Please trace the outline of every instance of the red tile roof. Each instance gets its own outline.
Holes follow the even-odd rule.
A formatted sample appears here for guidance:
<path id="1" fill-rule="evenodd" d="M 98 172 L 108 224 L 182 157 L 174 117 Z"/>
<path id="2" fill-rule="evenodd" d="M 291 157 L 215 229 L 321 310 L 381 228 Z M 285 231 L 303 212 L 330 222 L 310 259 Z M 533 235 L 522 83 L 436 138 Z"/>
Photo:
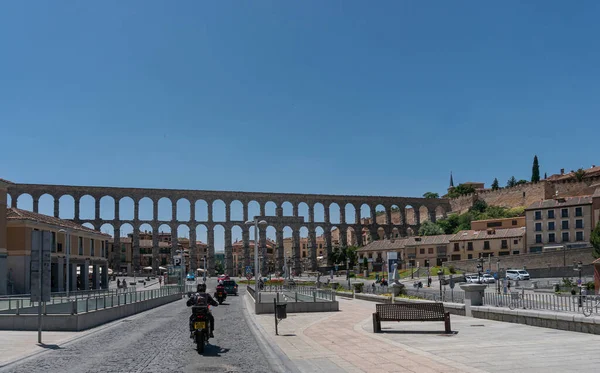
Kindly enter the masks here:
<path id="1" fill-rule="evenodd" d="M 449 241 L 466 241 L 486 239 L 488 240 L 491 239 L 514 238 L 522 237 L 525 235 L 526 229 L 524 226 L 519 228 L 497 229 L 482 230 L 478 231 L 474 230 L 465 230 L 461 231 L 454 235 L 450 237 Z M 488 231 L 495 231 L 495 234 L 489 234 Z"/>
<path id="2" fill-rule="evenodd" d="M 78 224 L 71 221 L 57 218 L 12 207 L 6 209 L 7 221 L 30 221 L 42 223 L 55 226 L 55 227 L 76 230 L 106 236 L 108 239 L 110 236 L 99 231 Z"/>
<path id="3" fill-rule="evenodd" d="M 592 203 L 592 196 L 581 196 L 577 197 L 562 197 L 540 201 L 536 201 L 526 208 L 526 210 L 539 209 L 551 208 L 573 206 L 584 205 Z"/>
<path id="4" fill-rule="evenodd" d="M 548 177 L 547 180 L 554 181 L 559 181 L 573 179 L 575 178 L 575 174 L 573 170 L 572 172 L 567 173 L 560 175 L 562 174 L 555 174 Z M 584 170 L 585 172 L 584 178 L 592 177 L 596 176 L 600 176 L 600 166 L 595 166 Z"/>

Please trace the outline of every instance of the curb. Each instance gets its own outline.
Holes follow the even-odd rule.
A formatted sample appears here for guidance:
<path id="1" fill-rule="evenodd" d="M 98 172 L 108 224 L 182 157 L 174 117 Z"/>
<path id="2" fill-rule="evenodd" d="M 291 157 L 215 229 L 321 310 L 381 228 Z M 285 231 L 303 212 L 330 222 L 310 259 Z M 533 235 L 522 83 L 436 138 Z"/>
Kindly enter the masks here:
<path id="1" fill-rule="evenodd" d="M 252 333 L 257 341 L 260 349 L 264 354 L 272 370 L 275 372 L 288 373 L 286 372 L 300 373 L 300 371 L 274 341 L 270 338 L 266 332 L 250 313 L 248 305 L 250 297 L 248 293 L 244 294 L 243 313 Z"/>

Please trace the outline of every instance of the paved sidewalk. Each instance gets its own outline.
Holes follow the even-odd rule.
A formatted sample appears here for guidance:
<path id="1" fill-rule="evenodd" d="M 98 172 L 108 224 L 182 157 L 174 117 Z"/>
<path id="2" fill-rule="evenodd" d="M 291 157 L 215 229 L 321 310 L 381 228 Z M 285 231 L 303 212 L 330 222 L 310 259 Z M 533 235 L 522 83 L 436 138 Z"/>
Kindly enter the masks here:
<path id="1" fill-rule="evenodd" d="M 600 357 L 597 353 L 600 336 L 451 315 L 452 328 L 457 334 L 445 335 L 443 322 L 418 322 L 382 323 L 383 334 L 372 333 L 372 314 L 375 308 L 375 302 L 339 299 L 341 312 L 329 313 L 304 313 L 291 314 L 279 324 L 279 336 L 275 336 L 273 315 L 254 315 L 269 339 L 278 346 L 301 372 L 514 372 L 518 371 L 537 372 L 560 372 L 573 370 L 596 371 L 600 365 Z"/>
<path id="2" fill-rule="evenodd" d="M 42 340 L 45 346 L 41 346 L 37 344 L 38 337 L 38 333 L 34 331 L 0 331 L 0 368 L 8 363 L 51 349 L 68 341 L 82 334 L 75 332 L 42 332 Z"/>

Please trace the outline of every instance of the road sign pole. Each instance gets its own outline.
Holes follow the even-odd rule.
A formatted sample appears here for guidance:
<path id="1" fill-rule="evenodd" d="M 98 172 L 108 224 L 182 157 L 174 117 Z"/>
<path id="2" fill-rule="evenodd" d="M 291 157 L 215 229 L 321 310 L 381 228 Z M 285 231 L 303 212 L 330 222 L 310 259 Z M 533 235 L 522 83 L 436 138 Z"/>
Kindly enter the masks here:
<path id="1" fill-rule="evenodd" d="M 42 249 L 42 243 L 40 239 L 38 242 L 39 259 L 38 260 L 39 281 L 38 292 L 39 290 L 38 307 L 38 343 L 41 344 L 42 342 L 42 262 L 43 258 Z"/>

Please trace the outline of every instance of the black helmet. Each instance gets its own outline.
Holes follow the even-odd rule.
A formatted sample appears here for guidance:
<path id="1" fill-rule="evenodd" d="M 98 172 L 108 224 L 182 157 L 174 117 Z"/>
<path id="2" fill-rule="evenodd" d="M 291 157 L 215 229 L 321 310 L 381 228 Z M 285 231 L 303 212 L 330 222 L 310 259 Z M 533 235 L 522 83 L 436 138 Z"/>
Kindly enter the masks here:
<path id="1" fill-rule="evenodd" d="M 197 285 L 197 292 L 202 293 L 206 292 L 206 284 L 202 283 Z"/>

